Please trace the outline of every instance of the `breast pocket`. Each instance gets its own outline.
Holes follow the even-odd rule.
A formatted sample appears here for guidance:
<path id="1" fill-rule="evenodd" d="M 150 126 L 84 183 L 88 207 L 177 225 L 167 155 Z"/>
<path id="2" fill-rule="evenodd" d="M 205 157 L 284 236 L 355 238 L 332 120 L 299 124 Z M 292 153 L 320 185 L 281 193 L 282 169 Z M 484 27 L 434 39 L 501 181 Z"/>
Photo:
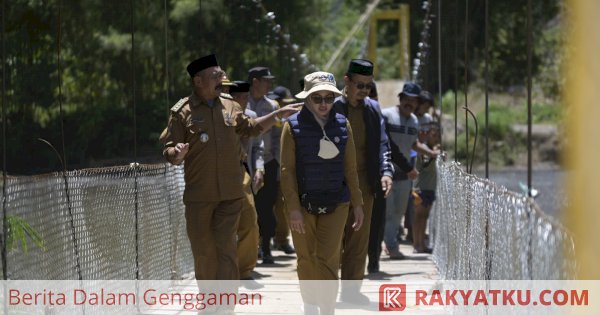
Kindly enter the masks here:
<path id="1" fill-rule="evenodd" d="M 211 139 L 207 122 L 205 120 L 197 118 L 193 118 L 188 120 L 186 124 L 187 136 L 187 141 L 190 143 L 197 143 L 204 144 L 208 143 Z"/>
<path id="2" fill-rule="evenodd" d="M 228 110 L 227 108 L 224 108 L 222 111 L 224 122 L 225 126 L 229 127 L 233 127 L 237 126 L 237 120 L 236 122 L 237 117 L 237 113 L 236 112 L 232 110 Z"/>

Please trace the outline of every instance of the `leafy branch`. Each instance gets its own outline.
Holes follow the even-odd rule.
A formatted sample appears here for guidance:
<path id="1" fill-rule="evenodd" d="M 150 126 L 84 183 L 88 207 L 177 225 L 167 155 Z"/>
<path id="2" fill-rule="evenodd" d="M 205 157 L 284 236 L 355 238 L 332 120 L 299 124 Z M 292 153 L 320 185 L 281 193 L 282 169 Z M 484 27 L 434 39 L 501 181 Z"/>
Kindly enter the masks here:
<path id="1" fill-rule="evenodd" d="M 8 251 L 13 250 L 20 243 L 24 253 L 28 253 L 28 237 L 33 243 L 33 244 L 44 251 L 46 251 L 44 241 L 40 234 L 23 219 L 21 217 L 12 215 L 8 215 L 6 218 L 7 224 L 7 247 Z"/>

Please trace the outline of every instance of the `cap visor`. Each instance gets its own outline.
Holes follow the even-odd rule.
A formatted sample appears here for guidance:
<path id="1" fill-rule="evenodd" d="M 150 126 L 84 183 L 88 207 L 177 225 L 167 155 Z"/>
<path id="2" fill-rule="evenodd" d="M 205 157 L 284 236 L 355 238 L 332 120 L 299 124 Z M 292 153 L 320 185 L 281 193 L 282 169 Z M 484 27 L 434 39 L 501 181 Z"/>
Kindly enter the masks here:
<path id="1" fill-rule="evenodd" d="M 410 97 L 420 97 L 420 95 L 419 94 L 415 94 L 411 93 L 402 92 L 398 94 L 401 95 L 402 95 Z"/>

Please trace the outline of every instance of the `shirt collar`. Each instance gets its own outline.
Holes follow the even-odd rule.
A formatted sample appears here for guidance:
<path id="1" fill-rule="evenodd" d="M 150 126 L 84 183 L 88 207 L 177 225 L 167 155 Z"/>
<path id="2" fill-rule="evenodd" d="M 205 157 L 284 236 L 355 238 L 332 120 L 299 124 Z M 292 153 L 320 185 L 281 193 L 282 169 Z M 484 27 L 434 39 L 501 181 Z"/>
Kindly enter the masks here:
<path id="1" fill-rule="evenodd" d="M 190 106 L 194 108 L 199 106 L 202 105 L 208 106 L 209 108 L 213 108 L 217 103 L 217 99 L 207 101 L 201 98 L 194 92 L 193 91 L 191 95 L 189 98 L 190 102 Z"/>

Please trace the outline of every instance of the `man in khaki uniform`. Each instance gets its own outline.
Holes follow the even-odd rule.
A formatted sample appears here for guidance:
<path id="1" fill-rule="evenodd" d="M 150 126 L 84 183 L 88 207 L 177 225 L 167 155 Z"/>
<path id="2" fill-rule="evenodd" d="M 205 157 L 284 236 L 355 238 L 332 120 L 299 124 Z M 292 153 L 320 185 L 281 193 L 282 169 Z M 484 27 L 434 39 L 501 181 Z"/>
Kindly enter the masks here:
<path id="1" fill-rule="evenodd" d="M 228 280 L 239 279 L 236 249 L 236 232 L 239 218 L 245 196 L 243 185 L 244 170 L 240 160 L 242 151 L 239 136 L 256 136 L 263 130 L 269 129 L 274 123 L 276 115 L 286 116 L 297 110 L 292 107 L 284 108 L 256 120 L 246 117 L 237 102 L 220 97 L 224 73 L 219 66 L 215 55 L 207 55 L 192 62 L 186 67 L 191 79 L 193 92 L 190 96 L 183 99 L 171 108 L 163 154 L 170 163 L 177 165 L 185 161 L 185 187 L 183 199 L 185 206 L 186 227 L 194 258 L 195 276 L 197 280 Z"/>
<path id="2" fill-rule="evenodd" d="M 274 208 L 274 213 L 276 221 L 274 240 L 275 249 L 280 250 L 289 255 L 295 253 L 295 249 L 290 244 L 289 239 L 290 231 L 287 220 L 285 217 L 284 209 L 285 207 L 281 190 L 279 187 L 277 190 L 277 196 Z M 279 108 L 297 101 L 292 96 L 290 90 L 283 86 L 278 86 L 266 95 L 266 97 L 278 103 Z M 282 121 L 281 126 L 275 125 L 281 127 L 285 121 Z M 278 149 L 276 153 L 280 153 Z"/>
<path id="3" fill-rule="evenodd" d="M 391 188 L 394 169 L 391 163 L 390 156 L 391 155 L 382 117 L 378 102 L 367 97 L 373 86 L 373 65 L 370 61 L 361 59 L 352 59 L 344 78 L 345 86 L 342 96 L 337 98 L 333 108 L 338 112 L 346 116 L 352 127 L 356 151 L 356 164 L 361 192 L 363 201 L 364 219 L 367 223 L 362 229 L 355 231 L 352 227 L 353 219 L 351 214 L 348 218 L 345 230 L 342 250 L 341 269 L 341 280 L 355 280 L 342 282 L 341 301 L 357 304 L 368 304 L 369 300 L 366 295 L 359 292 L 364 275 L 367 254 L 373 203 L 375 194 L 380 193 L 387 195 Z"/>
<path id="4" fill-rule="evenodd" d="M 241 280 L 248 280 L 243 282 L 247 288 L 254 289 L 262 287 L 259 283 L 255 282 L 251 274 L 256 265 L 257 261 L 259 238 L 259 229 L 256 212 L 253 191 L 262 185 L 262 172 L 256 170 L 264 170 L 264 162 L 263 158 L 264 144 L 262 137 L 256 137 L 251 139 L 247 137 L 242 137 L 241 140 L 245 156 L 244 158 L 246 170 L 244 178 L 244 186 L 246 197 L 244 201 L 244 206 L 241 212 L 240 220 L 237 232 L 238 240 L 238 258 L 240 277 Z M 242 81 L 234 81 L 229 91 L 231 96 L 241 107 L 244 111 L 245 115 L 252 118 L 258 118 L 255 112 L 247 108 L 247 104 L 249 93 L 249 83 Z"/>

